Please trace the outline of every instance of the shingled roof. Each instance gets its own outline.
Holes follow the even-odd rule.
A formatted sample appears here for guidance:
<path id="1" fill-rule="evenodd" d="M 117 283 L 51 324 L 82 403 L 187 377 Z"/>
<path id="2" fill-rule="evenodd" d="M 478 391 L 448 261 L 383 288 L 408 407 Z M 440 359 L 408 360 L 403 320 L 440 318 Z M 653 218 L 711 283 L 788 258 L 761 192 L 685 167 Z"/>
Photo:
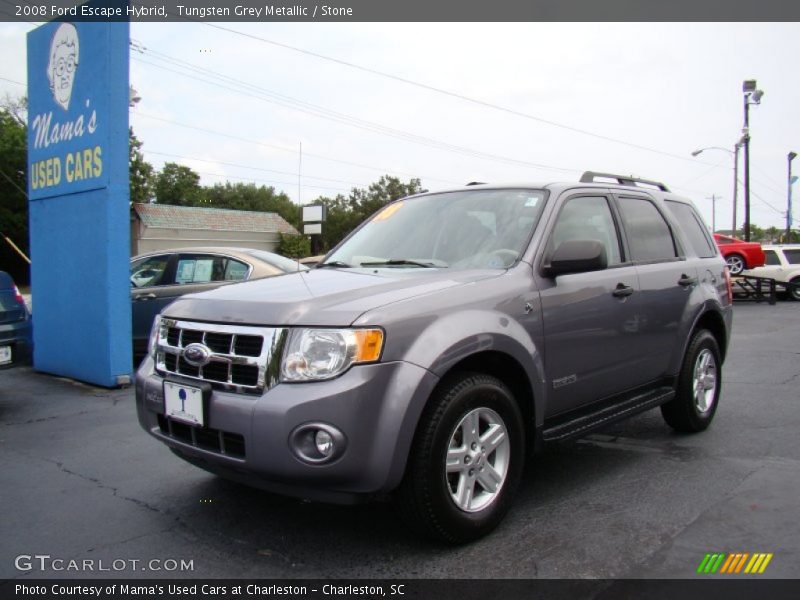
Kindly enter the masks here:
<path id="1" fill-rule="evenodd" d="M 133 203 L 133 209 L 145 226 L 154 228 L 252 232 L 293 234 L 297 235 L 298 231 L 277 213 L 196 207 L 189 207 L 169 205 Z"/>

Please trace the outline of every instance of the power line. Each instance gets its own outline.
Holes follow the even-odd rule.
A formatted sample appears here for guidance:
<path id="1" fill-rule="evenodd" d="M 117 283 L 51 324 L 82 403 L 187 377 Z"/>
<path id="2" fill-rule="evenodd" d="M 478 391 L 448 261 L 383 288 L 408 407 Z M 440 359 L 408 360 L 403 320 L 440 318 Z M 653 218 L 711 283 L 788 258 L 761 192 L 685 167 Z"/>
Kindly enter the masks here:
<path id="1" fill-rule="evenodd" d="M 254 178 L 246 178 L 217 173 L 202 171 L 196 171 L 196 173 L 228 179 L 233 179 L 241 181 L 255 181 L 259 182 L 291 186 L 295 184 L 292 182 L 278 181 Z M 311 188 L 349 192 L 353 190 L 348 189 L 324 186 L 317 186 L 306 184 L 303 187 Z"/>
<path id="2" fill-rule="evenodd" d="M 295 176 L 299 173 L 250 166 L 241 164 L 222 161 L 214 159 L 205 159 L 169 153 L 147 150 L 143 153 L 171 157 L 187 160 L 217 164 L 236 167 L 246 169 Z M 303 174 L 303 178 L 334 182 L 339 183 L 351 184 L 357 186 L 365 187 L 368 185 L 363 183 L 337 179 L 321 177 Z M 339 188 L 330 188 L 334 190 Z"/>
<path id="3" fill-rule="evenodd" d="M 207 133 L 259 146 L 276 149 L 294 154 L 297 154 L 297 149 L 264 142 L 192 125 L 143 113 L 137 111 L 133 114 L 146 118 L 168 123 L 174 125 Z M 394 169 L 388 169 L 381 167 L 348 161 L 331 157 L 304 151 L 304 155 L 320 159 L 375 171 L 412 177 L 424 177 L 425 179 L 459 185 L 464 182 L 459 182 L 405 172 Z"/>
<path id="4" fill-rule="evenodd" d="M 212 23 L 203 23 L 204 25 L 244 37 L 345 66 L 423 89 L 501 112 L 603 140 L 666 156 L 684 161 L 698 162 L 687 157 L 600 134 L 543 118 L 530 114 L 447 90 L 382 71 L 286 44 Z"/>
<path id="5" fill-rule="evenodd" d="M 0 77 L 0 80 L 25 87 L 27 87 L 25 83 L 20 82 L 10 79 L 4 77 Z"/>
<path id="6" fill-rule="evenodd" d="M 135 57 L 134 60 L 205 83 L 308 114 L 341 123 L 364 130 L 386 135 L 407 141 L 475 158 L 489 160 L 513 165 L 565 172 L 580 172 L 580 169 L 567 168 L 543 164 L 485 152 L 466 147 L 460 146 L 368 121 L 265 89 L 180 60 L 174 59 L 161 53 L 162 58 L 146 48 L 133 46 L 137 50 L 151 54 L 155 58 L 176 66 L 193 71 L 193 75 Z M 258 90 L 257 94 L 240 89 L 235 89 L 226 84 L 199 78 L 196 73 L 226 80 L 240 86 Z"/>

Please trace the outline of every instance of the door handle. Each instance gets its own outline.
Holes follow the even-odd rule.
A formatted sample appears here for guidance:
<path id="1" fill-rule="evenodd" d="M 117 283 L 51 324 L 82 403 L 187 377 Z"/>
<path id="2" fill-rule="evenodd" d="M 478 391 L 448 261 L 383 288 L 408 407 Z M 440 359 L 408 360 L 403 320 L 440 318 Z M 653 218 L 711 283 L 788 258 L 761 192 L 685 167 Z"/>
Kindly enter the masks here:
<path id="1" fill-rule="evenodd" d="M 692 277 L 682 274 L 680 279 L 678 280 L 678 284 L 685 287 L 693 285 L 697 282 L 697 277 Z"/>
<path id="2" fill-rule="evenodd" d="M 615 289 L 612 294 L 615 297 L 621 298 L 631 296 L 634 292 L 634 288 L 626 285 L 620 282 Z"/>
<path id="3" fill-rule="evenodd" d="M 146 294 L 142 294 L 134 296 L 134 300 L 137 301 L 142 301 L 146 300 L 155 299 L 156 295 L 153 293 L 150 293 Z"/>

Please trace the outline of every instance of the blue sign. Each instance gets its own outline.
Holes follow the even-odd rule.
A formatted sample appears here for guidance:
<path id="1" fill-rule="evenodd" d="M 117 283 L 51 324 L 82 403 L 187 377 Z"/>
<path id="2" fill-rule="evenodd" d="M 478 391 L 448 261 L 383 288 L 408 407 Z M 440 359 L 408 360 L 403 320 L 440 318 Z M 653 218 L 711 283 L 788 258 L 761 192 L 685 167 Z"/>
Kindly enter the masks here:
<path id="1" fill-rule="evenodd" d="M 129 266 L 130 248 L 129 177 L 128 171 L 129 23 L 50 22 L 28 33 L 28 176 L 32 294 L 35 299 L 34 322 L 34 367 L 38 370 L 110 387 L 127 382 L 132 369 Z"/>
<path id="2" fill-rule="evenodd" d="M 108 28 L 94 24 L 65 22 L 46 25 L 32 32 L 29 37 L 29 95 L 31 99 L 29 115 L 29 198 L 33 200 L 82 191 L 108 187 L 108 168 L 104 168 L 104 150 L 108 144 L 109 128 L 108 91 L 96 85 L 99 74 L 107 74 L 110 68 L 108 52 L 101 50 L 108 47 Z"/>

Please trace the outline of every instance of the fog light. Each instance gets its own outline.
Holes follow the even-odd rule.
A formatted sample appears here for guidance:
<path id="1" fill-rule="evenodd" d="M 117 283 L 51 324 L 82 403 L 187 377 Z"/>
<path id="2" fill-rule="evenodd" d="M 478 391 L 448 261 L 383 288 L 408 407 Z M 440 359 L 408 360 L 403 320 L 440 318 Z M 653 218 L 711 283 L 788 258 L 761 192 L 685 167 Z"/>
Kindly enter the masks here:
<path id="1" fill-rule="evenodd" d="M 297 427 L 290 433 L 288 441 L 292 453 L 303 462 L 315 465 L 319 465 L 333 463 L 342 457 L 346 451 L 348 441 L 343 432 L 336 427 L 328 423 L 318 422 L 308 422 Z"/>
<path id="2" fill-rule="evenodd" d="M 317 430 L 315 437 L 315 443 L 317 451 L 323 456 L 327 458 L 333 453 L 334 447 L 334 442 L 332 437 L 326 430 Z"/>

